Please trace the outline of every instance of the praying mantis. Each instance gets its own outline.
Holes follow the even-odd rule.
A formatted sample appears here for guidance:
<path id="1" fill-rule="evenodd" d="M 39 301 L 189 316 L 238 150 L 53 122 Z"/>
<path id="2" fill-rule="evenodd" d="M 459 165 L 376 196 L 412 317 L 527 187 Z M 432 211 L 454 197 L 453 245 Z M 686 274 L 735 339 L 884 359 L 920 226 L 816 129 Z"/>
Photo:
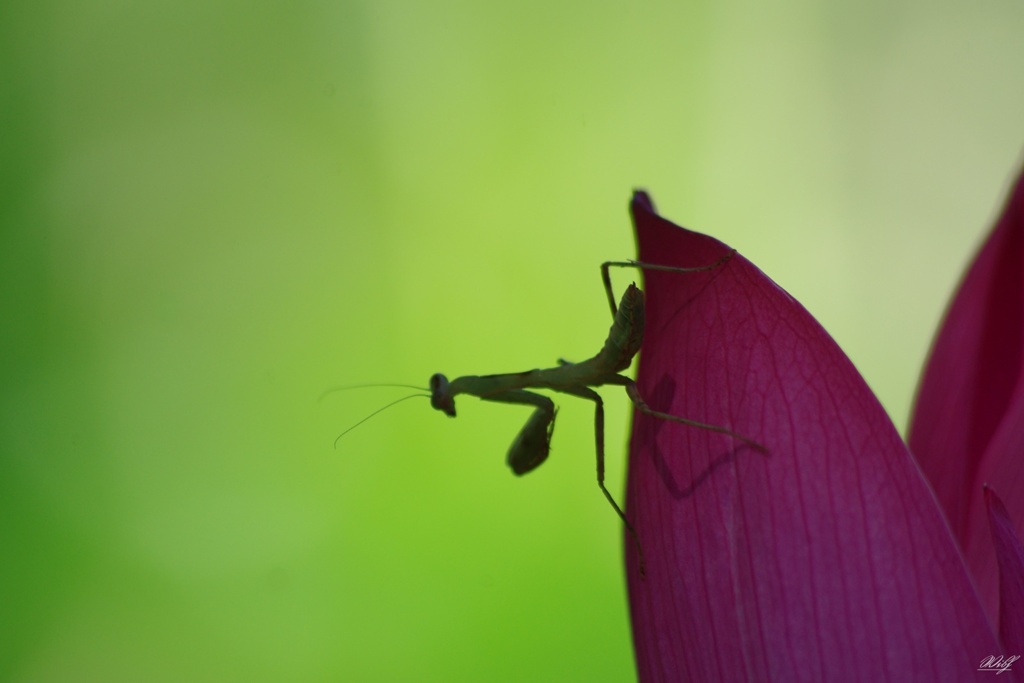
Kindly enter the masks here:
<path id="1" fill-rule="evenodd" d="M 601 350 L 592 358 L 576 363 L 560 360 L 555 367 L 529 370 L 524 372 L 478 376 L 468 375 L 449 380 L 444 374 L 436 373 L 429 379 L 429 396 L 432 407 L 451 417 L 456 417 L 455 397 L 461 394 L 472 395 L 486 401 L 534 406 L 534 410 L 510 446 L 506 461 L 516 475 L 524 475 L 541 465 L 548 457 L 557 409 L 550 397 L 529 390 L 543 389 L 594 401 L 597 478 L 599 488 L 625 526 L 637 549 L 640 574 L 644 573 L 643 553 L 637 532 L 605 484 L 604 405 L 601 397 L 593 388 L 606 385 L 622 385 L 637 411 L 650 416 L 726 435 L 762 452 L 768 452 L 765 447 L 753 440 L 726 428 L 654 410 L 643 400 L 634 381 L 621 373 L 628 368 L 641 346 L 645 321 L 643 292 L 634 284 L 629 285 L 617 307 L 611 283 L 610 267 L 626 267 L 683 273 L 713 270 L 722 266 L 734 256 L 735 250 L 708 266 L 683 268 L 633 261 L 606 261 L 601 266 L 602 278 L 613 318 L 613 323 Z M 338 438 L 382 410 L 402 400 L 428 394 L 415 394 L 385 406 L 342 433 Z"/>

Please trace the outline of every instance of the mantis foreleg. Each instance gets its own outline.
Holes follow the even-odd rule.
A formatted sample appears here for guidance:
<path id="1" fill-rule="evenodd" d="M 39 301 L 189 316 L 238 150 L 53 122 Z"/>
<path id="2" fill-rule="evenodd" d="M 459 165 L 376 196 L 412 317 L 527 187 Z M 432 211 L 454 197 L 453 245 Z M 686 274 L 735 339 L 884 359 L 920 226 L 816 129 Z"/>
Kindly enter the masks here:
<path id="1" fill-rule="evenodd" d="M 481 396 L 482 400 L 533 405 L 537 408 L 531 415 L 510 446 L 507 456 L 507 462 L 515 474 L 520 475 L 529 472 L 544 462 L 549 454 L 551 437 L 553 432 L 556 409 L 552 400 L 546 396 L 523 390 L 508 390 L 502 392 Z"/>

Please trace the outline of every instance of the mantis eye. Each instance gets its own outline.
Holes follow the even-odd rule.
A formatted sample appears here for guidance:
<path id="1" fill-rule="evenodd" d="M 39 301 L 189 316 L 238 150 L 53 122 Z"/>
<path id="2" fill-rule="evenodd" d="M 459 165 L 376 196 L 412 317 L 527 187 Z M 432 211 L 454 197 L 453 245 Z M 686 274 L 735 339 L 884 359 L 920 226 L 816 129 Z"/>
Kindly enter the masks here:
<path id="1" fill-rule="evenodd" d="M 429 381 L 429 385 L 431 393 L 431 403 L 432 407 L 445 413 L 451 417 L 455 417 L 456 413 L 454 403 L 454 397 L 450 394 L 448 378 L 440 373 L 433 374 Z"/>

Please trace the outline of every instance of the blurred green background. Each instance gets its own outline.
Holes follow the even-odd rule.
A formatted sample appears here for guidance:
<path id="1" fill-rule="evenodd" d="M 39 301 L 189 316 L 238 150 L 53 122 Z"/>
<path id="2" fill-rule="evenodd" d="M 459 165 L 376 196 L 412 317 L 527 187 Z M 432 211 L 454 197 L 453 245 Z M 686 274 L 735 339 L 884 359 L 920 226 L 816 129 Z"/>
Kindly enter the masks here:
<path id="1" fill-rule="evenodd" d="M 1018 2 L 950 3 L 564 2 L 432 2 L 155 3 L 5 2 L 0 10 L 0 212 L 3 318 L 0 423 L 0 681 L 622 681 L 634 678 L 621 559 L 622 529 L 593 482 L 592 406 L 563 399 L 551 460 L 520 480 L 504 466 L 505 449 L 528 411 L 461 399 L 456 421 L 433 412 L 421 398 L 395 407 L 331 445 L 338 433 L 404 390 L 381 389 L 317 396 L 337 384 L 383 381 L 422 384 L 436 370 L 453 375 L 522 370 L 596 352 L 609 324 L 597 263 L 634 254 L 627 205 L 633 187 L 647 187 L 665 216 L 734 244 L 806 305 L 849 353 L 903 430 L 923 356 L 947 298 L 1016 173 L 1024 136 L 1024 8 Z M 611 488 L 621 491 L 628 410 L 624 396 L 607 390 Z"/>

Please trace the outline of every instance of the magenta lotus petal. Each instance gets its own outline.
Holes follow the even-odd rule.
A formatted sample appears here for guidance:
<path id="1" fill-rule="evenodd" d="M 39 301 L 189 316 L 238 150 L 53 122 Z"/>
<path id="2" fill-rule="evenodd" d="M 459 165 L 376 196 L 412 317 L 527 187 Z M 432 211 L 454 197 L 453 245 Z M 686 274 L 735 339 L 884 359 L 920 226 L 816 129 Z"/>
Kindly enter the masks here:
<path id="1" fill-rule="evenodd" d="M 998 623 L 999 577 L 983 490 L 984 483 L 992 484 L 1005 498 L 1008 517 L 1018 529 L 1024 528 L 1024 370 L 1024 175 L 1017 182 L 1002 215 L 966 275 L 938 333 L 919 388 L 909 436 L 909 446 L 931 484 L 958 541 L 992 623 Z"/>
<path id="2" fill-rule="evenodd" d="M 985 487 L 985 496 L 988 514 L 1000 576 L 1000 633 L 1005 652 L 1024 653 L 1024 551 L 1005 506 L 991 488 Z"/>
<path id="3" fill-rule="evenodd" d="M 640 681 L 973 681 L 981 659 L 1001 653 L 957 548 L 935 500 L 887 415 L 848 359 L 805 309 L 738 253 L 717 269 L 688 273 L 646 271 L 646 331 L 639 364 L 638 389 L 653 409 L 729 428 L 768 447 L 765 454 L 727 435 L 637 414 L 631 439 L 626 511 L 637 530 L 646 561 L 646 578 L 639 575 L 636 551 L 626 542 L 627 570 L 635 651 Z M 721 241 L 682 229 L 657 215 L 647 195 L 637 192 L 631 205 L 642 261 L 682 267 L 708 266 L 731 252 Z"/>

